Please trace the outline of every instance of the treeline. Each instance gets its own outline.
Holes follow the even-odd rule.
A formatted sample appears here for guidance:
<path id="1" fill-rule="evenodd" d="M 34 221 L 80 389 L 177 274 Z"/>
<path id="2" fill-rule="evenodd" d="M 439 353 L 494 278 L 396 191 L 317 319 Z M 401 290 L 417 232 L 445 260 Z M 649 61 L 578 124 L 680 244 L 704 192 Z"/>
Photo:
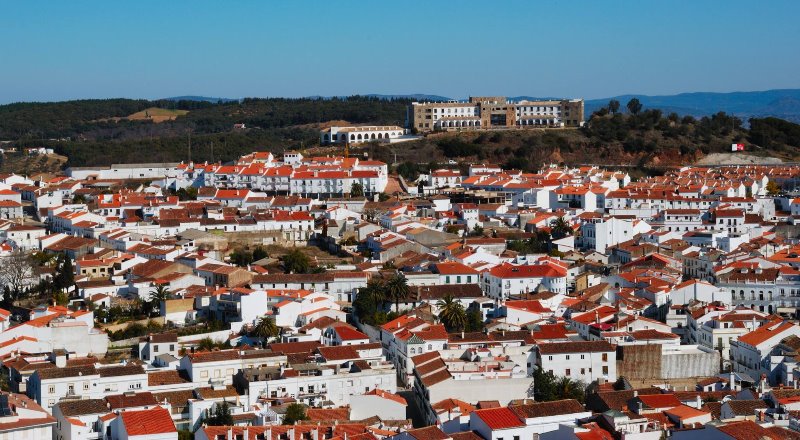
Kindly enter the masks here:
<path id="1" fill-rule="evenodd" d="M 363 96 L 343 98 L 250 98 L 239 101 L 220 102 L 160 100 L 156 101 L 124 99 L 84 100 L 50 103 L 20 103 L 0 106 L 0 140 L 15 140 L 17 146 L 48 146 L 68 157 L 70 166 L 102 165 L 121 162 L 162 161 L 188 160 L 191 137 L 191 158 L 196 161 L 227 161 L 254 150 L 280 152 L 287 148 L 316 145 L 319 138 L 318 130 L 304 125 L 337 120 L 360 124 L 404 125 L 408 99 L 385 99 Z M 188 114 L 160 123 L 144 120 L 112 119 L 122 118 L 151 107 L 188 110 Z M 233 125 L 244 122 L 247 130 L 234 130 Z"/>
<path id="2" fill-rule="evenodd" d="M 786 121 L 782 119 L 771 117 L 760 119 L 750 119 L 750 141 L 764 148 L 780 148 L 785 145 L 791 147 L 796 148 L 800 147 L 800 125 Z"/>
<path id="3" fill-rule="evenodd" d="M 361 96 L 342 98 L 300 98 L 296 99 L 276 98 L 248 98 L 241 101 L 215 102 L 184 100 L 141 100 L 125 99 L 81 100 L 47 103 L 17 103 L 0 106 L 0 140 L 67 138 L 100 139 L 130 137 L 112 129 L 136 130 L 141 125 L 158 125 L 157 133 L 141 133 L 141 135 L 160 135 L 171 131 L 188 129 L 197 134 L 208 134 L 229 131 L 236 122 L 263 129 L 323 122 L 331 120 L 344 120 L 354 123 L 370 123 L 404 125 L 407 105 L 411 102 L 406 99 L 383 99 Z M 150 121 L 117 121 L 111 118 L 122 118 L 151 107 L 170 109 L 188 110 L 189 114 L 179 117 L 175 120 L 154 124 Z"/>

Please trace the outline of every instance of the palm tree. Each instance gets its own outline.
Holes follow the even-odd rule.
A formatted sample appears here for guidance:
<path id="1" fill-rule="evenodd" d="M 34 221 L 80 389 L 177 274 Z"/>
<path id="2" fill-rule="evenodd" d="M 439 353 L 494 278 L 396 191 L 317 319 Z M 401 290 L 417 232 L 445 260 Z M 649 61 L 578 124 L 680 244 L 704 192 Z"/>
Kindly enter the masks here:
<path id="1" fill-rule="evenodd" d="M 555 384 L 556 395 L 562 399 L 575 399 L 580 402 L 584 402 L 585 393 L 585 389 L 582 383 L 571 379 L 567 377 L 560 377 Z"/>
<path id="2" fill-rule="evenodd" d="M 280 333 L 280 328 L 276 324 L 275 320 L 271 317 L 267 316 L 262 316 L 257 323 L 253 328 L 250 333 L 251 336 L 260 337 L 266 342 L 271 338 L 278 336 Z"/>
<path id="3" fill-rule="evenodd" d="M 372 277 L 368 282 L 365 288 L 360 291 L 359 294 L 367 295 L 376 306 L 379 306 L 387 300 L 385 291 L 386 287 L 383 279 L 378 277 Z"/>
<path id="4" fill-rule="evenodd" d="M 171 294 L 165 285 L 159 284 L 155 289 L 151 290 L 150 295 L 149 304 L 150 302 L 151 309 L 160 311 L 161 303 L 169 299 L 170 299 Z"/>
<path id="5" fill-rule="evenodd" d="M 399 312 L 399 301 L 405 299 L 410 295 L 410 290 L 407 284 L 407 279 L 399 273 L 398 273 L 388 280 L 385 285 L 385 295 L 387 299 L 391 299 L 395 304 L 395 311 Z"/>
<path id="6" fill-rule="evenodd" d="M 460 330 L 465 327 L 467 320 L 467 316 L 464 307 L 459 301 L 455 300 L 451 293 L 447 293 L 444 297 L 437 301 L 436 305 L 439 310 L 439 320 L 450 330 Z"/>
<path id="7" fill-rule="evenodd" d="M 571 226 L 566 220 L 563 216 L 556 219 L 551 222 L 551 236 L 555 239 L 559 239 L 573 234 L 573 230 Z"/>

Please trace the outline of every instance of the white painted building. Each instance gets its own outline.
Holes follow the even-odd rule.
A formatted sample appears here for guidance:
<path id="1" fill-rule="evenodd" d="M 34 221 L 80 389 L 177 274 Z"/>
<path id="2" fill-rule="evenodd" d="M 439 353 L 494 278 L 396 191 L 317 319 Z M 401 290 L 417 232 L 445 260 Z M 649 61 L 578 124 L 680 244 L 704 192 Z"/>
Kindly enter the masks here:
<path id="1" fill-rule="evenodd" d="M 565 377 L 583 382 L 587 384 L 599 379 L 610 381 L 616 380 L 616 348 L 611 344 L 605 341 L 581 341 L 557 343 L 539 344 L 531 354 L 529 371 L 532 375 L 534 365 L 546 372 L 551 372 L 557 377 Z"/>

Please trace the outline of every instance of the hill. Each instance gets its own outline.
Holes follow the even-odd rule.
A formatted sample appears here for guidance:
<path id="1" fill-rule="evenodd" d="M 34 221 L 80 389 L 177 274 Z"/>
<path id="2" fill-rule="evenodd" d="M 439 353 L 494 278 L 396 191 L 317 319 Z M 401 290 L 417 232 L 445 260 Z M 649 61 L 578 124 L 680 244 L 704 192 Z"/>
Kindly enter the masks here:
<path id="1" fill-rule="evenodd" d="M 722 113 L 697 119 L 690 116 L 679 118 L 674 115 L 665 117 L 660 110 L 650 109 L 636 115 L 616 114 L 594 114 L 585 127 L 579 129 L 517 130 L 482 132 L 440 133 L 388 150 L 379 146 L 367 147 L 367 152 L 380 159 L 391 163 L 396 152 L 400 171 L 408 178 L 413 179 L 418 175 L 453 160 L 460 164 L 488 162 L 528 171 L 537 170 L 542 164 L 565 163 L 576 165 L 597 165 L 609 167 L 627 167 L 633 173 L 697 163 L 707 157 L 709 162 L 742 163 L 768 161 L 767 156 L 789 161 L 800 160 L 800 125 L 775 118 L 754 119 L 749 129 L 744 127 L 740 119 Z M 745 156 L 729 154 L 731 143 L 745 143 L 747 151 Z"/>
<path id="2" fill-rule="evenodd" d="M 288 149 L 309 149 L 319 145 L 319 129 L 334 121 L 347 121 L 354 124 L 404 125 L 407 107 L 413 98 L 355 96 L 344 98 L 252 98 L 226 102 L 112 99 L 72 101 L 55 103 L 28 103 L 0 106 L 0 140 L 10 140 L 14 146 L 49 146 L 75 166 L 142 161 L 178 161 L 190 158 L 196 161 L 227 161 L 254 150 L 280 153 Z M 606 165 L 657 166 L 664 164 L 690 163 L 712 153 L 728 153 L 731 143 L 743 141 L 752 145 L 756 154 L 796 160 L 800 137 L 797 125 L 777 118 L 757 118 L 747 121 L 721 113 L 699 118 L 669 115 L 657 109 L 648 109 L 636 115 L 597 113 L 580 129 L 437 134 L 421 140 L 390 147 L 383 145 L 367 146 L 364 150 L 392 163 L 396 152 L 400 161 L 444 161 L 451 159 L 500 162 L 513 167 L 532 169 L 545 162 L 593 163 Z M 158 114 L 164 119 L 158 124 L 150 112 Z M 234 129 L 237 123 L 244 123 L 248 129 Z"/>

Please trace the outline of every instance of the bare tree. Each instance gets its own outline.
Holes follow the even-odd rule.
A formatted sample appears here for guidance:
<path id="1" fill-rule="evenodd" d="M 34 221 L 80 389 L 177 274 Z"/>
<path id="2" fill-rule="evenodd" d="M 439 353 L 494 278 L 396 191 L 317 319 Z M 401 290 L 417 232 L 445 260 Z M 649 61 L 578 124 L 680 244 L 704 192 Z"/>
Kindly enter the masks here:
<path id="1" fill-rule="evenodd" d="M 0 283 L 9 287 L 13 294 L 17 295 L 25 287 L 29 285 L 33 276 L 34 266 L 34 262 L 30 255 L 26 252 L 18 250 L 5 257 L 0 258 Z"/>

